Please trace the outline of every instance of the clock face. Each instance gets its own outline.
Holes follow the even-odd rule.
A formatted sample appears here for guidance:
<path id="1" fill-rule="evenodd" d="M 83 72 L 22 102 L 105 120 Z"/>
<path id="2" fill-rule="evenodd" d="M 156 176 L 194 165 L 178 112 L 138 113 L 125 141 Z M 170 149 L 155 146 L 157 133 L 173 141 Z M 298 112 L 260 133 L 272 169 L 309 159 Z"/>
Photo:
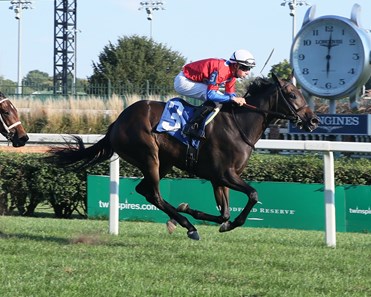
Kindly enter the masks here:
<path id="1" fill-rule="evenodd" d="M 347 21 L 336 18 L 319 18 L 309 23 L 301 29 L 294 41 L 291 52 L 291 64 L 294 70 L 294 74 L 301 86 L 315 95 L 322 97 L 334 97 L 344 95 L 350 90 L 354 88 L 363 72 L 365 61 L 365 52 L 362 40 L 354 26 Z"/>

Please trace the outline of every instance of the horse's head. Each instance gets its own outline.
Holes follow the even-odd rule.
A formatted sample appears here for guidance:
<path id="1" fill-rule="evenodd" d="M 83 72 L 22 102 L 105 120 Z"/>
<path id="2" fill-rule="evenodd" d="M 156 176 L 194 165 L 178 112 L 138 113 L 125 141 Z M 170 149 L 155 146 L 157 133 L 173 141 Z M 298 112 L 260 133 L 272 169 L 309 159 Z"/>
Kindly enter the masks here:
<path id="1" fill-rule="evenodd" d="M 1 93 L 0 94 L 0 133 L 7 139 L 12 142 L 13 147 L 17 147 L 24 146 L 29 138 L 26 132 L 19 119 L 18 115 L 17 110 L 10 100 Z"/>
<path id="2" fill-rule="evenodd" d="M 279 78 L 272 72 L 272 77 L 276 85 L 278 90 L 278 94 L 277 111 L 283 113 L 286 117 L 288 119 L 297 125 L 299 129 L 304 129 L 310 132 L 317 128 L 319 123 L 319 119 L 314 113 L 308 105 L 304 97 L 297 87 L 290 81 L 285 81 Z"/>

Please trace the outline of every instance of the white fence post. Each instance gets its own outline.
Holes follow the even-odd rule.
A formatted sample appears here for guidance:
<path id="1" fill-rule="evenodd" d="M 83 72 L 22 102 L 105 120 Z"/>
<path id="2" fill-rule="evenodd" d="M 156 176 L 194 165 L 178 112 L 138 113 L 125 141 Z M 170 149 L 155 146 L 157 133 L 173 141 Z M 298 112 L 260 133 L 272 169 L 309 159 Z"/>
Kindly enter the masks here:
<path id="1" fill-rule="evenodd" d="M 119 157 L 115 152 L 111 158 L 110 167 L 110 195 L 109 218 L 109 233 L 114 235 L 118 235 L 119 231 Z"/>
<path id="2" fill-rule="evenodd" d="M 332 151 L 326 151 L 323 156 L 324 162 L 324 184 L 325 206 L 325 239 L 327 246 L 332 247 L 336 247 L 336 225 L 335 202 L 335 192 L 334 169 L 334 159 Z"/>

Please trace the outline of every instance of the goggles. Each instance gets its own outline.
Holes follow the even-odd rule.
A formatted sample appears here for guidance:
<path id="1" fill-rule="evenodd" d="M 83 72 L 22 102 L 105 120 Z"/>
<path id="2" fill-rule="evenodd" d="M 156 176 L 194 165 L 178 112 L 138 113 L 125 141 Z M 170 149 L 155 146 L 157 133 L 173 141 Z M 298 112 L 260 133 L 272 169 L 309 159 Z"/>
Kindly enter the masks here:
<path id="1" fill-rule="evenodd" d="M 247 72 L 245 71 L 249 71 L 254 67 L 251 66 L 239 65 L 239 69 L 242 71 Z"/>

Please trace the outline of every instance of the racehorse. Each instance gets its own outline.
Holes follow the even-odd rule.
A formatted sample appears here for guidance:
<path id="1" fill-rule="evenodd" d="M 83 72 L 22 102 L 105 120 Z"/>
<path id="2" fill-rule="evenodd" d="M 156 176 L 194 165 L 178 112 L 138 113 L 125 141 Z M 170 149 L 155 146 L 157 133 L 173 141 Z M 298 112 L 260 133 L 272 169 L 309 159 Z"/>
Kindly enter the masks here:
<path id="1" fill-rule="evenodd" d="M 213 187 L 216 203 L 220 211 L 220 215 L 207 214 L 200 211 L 191 209 L 185 202 L 176 208 L 164 200 L 160 194 L 159 185 L 160 180 L 175 166 L 183 170 L 187 170 L 187 146 L 165 133 L 159 133 L 155 132 L 166 103 L 147 100 L 139 101 L 127 107 L 109 127 L 104 137 L 92 146 L 85 147 L 81 137 L 73 136 L 75 141 L 64 147 L 51 148 L 46 161 L 62 166 L 76 165 L 80 168 L 85 168 L 109 159 L 115 152 L 123 159 L 137 167 L 143 173 L 143 178 L 136 187 L 136 191 L 169 216 L 169 220 L 167 226 L 170 233 L 174 230 L 177 223 L 186 228 L 188 237 L 195 240 L 200 239 L 198 231 L 182 213 L 187 213 L 197 219 L 209 221 L 221 224 L 219 232 L 229 231 L 244 224 L 249 213 L 258 200 L 258 195 L 255 189 L 243 181 L 240 175 L 246 166 L 255 145 L 264 131 L 273 120 L 280 118 L 289 120 L 308 131 L 312 131 L 318 126 L 319 120 L 307 104 L 306 100 L 292 82 L 280 79 L 272 73 L 273 81 L 266 78 L 257 78 L 250 85 L 248 92 L 245 97 L 247 104 L 243 106 L 236 106 L 230 103 L 223 104 L 222 108 L 211 123 L 206 126 L 206 140 L 201 140 L 197 160 L 192 172 L 199 177 L 210 181 Z M 247 194 L 248 201 L 241 213 L 236 217 L 234 221 L 230 221 L 229 199 L 229 188 Z"/>
<path id="2" fill-rule="evenodd" d="M 0 132 L 6 139 L 12 143 L 13 147 L 20 147 L 25 145 L 29 138 L 26 132 L 19 119 L 17 110 L 10 100 L 2 93 L 0 91 Z"/>

